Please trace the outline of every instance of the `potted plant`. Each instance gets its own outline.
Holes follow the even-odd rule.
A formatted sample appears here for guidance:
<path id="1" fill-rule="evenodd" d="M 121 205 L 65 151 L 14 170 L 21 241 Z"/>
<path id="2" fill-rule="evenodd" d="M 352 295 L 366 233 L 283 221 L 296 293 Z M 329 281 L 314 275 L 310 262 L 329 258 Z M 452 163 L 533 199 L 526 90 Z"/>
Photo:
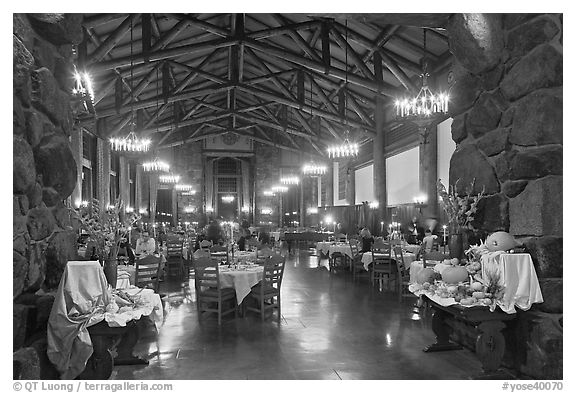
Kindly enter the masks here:
<path id="1" fill-rule="evenodd" d="M 464 255 L 464 237 L 467 230 L 474 229 L 472 224 L 478 208 L 478 203 L 485 196 L 484 191 L 484 186 L 480 193 L 476 194 L 471 194 L 474 187 L 475 180 L 472 181 L 469 188 L 466 189 L 464 195 L 460 196 L 458 192 L 458 184 L 460 179 L 457 179 L 453 186 L 449 186 L 448 191 L 439 179 L 437 183 L 437 190 L 440 203 L 448 218 L 449 224 L 449 249 L 451 258 L 462 258 Z"/>

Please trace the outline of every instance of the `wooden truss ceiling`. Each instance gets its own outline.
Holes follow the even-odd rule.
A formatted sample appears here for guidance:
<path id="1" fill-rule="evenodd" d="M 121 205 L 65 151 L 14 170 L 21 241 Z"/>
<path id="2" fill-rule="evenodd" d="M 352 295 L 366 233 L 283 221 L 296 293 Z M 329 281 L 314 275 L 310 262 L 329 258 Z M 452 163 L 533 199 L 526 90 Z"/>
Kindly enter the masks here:
<path id="1" fill-rule="evenodd" d="M 104 137 L 126 134 L 133 118 L 138 133 L 150 135 L 157 148 L 174 146 L 229 132 L 250 137 L 256 141 L 295 151 L 324 154 L 327 144 L 343 140 L 346 128 L 350 130 L 350 137 L 362 144 L 375 136 L 374 112 L 377 93 L 394 99 L 419 86 L 420 60 L 424 55 L 431 60 L 433 71 L 445 69 L 452 61 L 444 27 L 447 17 L 444 13 L 419 17 L 415 14 L 310 15 L 300 14 L 86 14 L 84 19 L 85 41 L 78 49 L 78 65 L 91 74 L 95 93 L 95 113 L 81 113 L 79 122 Z M 423 46 L 423 29 L 427 31 L 426 51 Z"/>

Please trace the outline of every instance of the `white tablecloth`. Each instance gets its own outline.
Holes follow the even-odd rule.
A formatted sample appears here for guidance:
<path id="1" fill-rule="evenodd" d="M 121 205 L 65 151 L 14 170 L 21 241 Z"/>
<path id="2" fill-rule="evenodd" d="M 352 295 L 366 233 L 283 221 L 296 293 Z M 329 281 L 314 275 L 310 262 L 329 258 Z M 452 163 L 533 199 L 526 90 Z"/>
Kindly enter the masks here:
<path id="1" fill-rule="evenodd" d="M 130 286 L 135 284 L 135 265 L 119 265 L 117 269 L 117 280 L 116 289 L 125 289 L 130 287 Z"/>
<path id="2" fill-rule="evenodd" d="M 523 310 L 529 310 L 533 303 L 542 303 L 543 299 L 537 275 L 530 254 L 525 253 L 517 254 L 511 254 L 500 252 L 486 254 L 482 256 L 482 275 L 484 279 L 487 272 L 495 270 L 499 271 L 505 287 L 504 298 L 497 304 L 505 313 L 515 313 L 515 306 Z"/>
<path id="3" fill-rule="evenodd" d="M 411 253 L 403 253 L 404 262 L 406 270 L 407 269 L 409 269 L 412 262 L 416 260 L 416 255 Z M 372 254 L 371 252 L 367 252 L 363 254 L 362 258 L 362 262 L 364 266 L 364 267 L 367 271 L 368 269 L 369 264 L 373 262 Z M 384 256 L 384 254 L 376 253 L 374 253 L 378 256 L 379 255 Z"/>
<path id="4" fill-rule="evenodd" d="M 256 252 L 254 251 L 236 251 L 234 254 L 234 263 L 239 263 L 254 262 L 256 259 Z"/>
<path id="5" fill-rule="evenodd" d="M 317 242 L 316 249 L 324 254 L 329 256 L 336 252 L 347 255 L 351 258 L 352 255 L 349 243 L 341 243 L 321 242 Z"/>
<path id="6" fill-rule="evenodd" d="M 235 289 L 237 301 L 238 304 L 241 304 L 243 300 L 250 292 L 252 287 L 261 281 L 263 276 L 263 266 L 251 266 L 251 267 L 240 269 L 230 269 L 226 267 L 220 267 L 220 284 L 222 288 L 230 287 Z"/>

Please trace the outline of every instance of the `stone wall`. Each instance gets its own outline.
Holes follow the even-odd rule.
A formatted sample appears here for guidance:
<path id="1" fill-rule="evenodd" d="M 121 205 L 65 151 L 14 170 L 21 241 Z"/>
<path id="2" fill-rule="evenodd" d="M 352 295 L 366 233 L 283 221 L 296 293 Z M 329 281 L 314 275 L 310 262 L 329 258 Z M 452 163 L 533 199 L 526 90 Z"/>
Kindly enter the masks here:
<path id="1" fill-rule="evenodd" d="M 562 16 L 534 14 L 456 14 L 451 17 L 448 28 L 451 50 L 455 58 L 453 71 L 455 80 L 451 93 L 452 138 L 458 144 L 450 165 L 450 183 L 460 178 L 460 184 L 466 185 L 476 179 L 475 192 L 483 187 L 489 196 L 480 205 L 476 220 L 477 226 L 489 232 L 500 230 L 508 231 L 525 244 L 535 264 L 543 292 L 544 304 L 535 306 L 530 312 L 521 314 L 515 325 L 509 328 L 508 335 L 514 351 L 508 357 L 518 370 L 535 378 L 562 379 L 562 247 L 562 190 L 563 178 L 562 93 L 563 79 Z"/>
<path id="2" fill-rule="evenodd" d="M 73 44 L 79 44 L 83 37 L 80 15 L 46 14 L 13 14 L 13 243 L 13 351 L 25 346 L 42 347 L 45 343 L 45 331 L 53 297 L 34 295 L 39 289 L 50 290 L 57 288 L 66 262 L 76 257 L 76 237 L 78 222 L 74 221 L 64 203 L 74 190 L 77 179 L 77 166 L 70 147 L 70 135 L 75 131 L 70 103 L 73 78 Z M 38 379 L 42 373 L 30 349 L 22 349 L 14 355 L 15 373 L 30 379 Z M 41 367 L 46 354 L 39 353 Z"/>
<path id="3" fill-rule="evenodd" d="M 256 198 L 255 225 L 262 225 L 272 221 L 272 225 L 277 225 L 279 219 L 278 215 L 279 203 L 279 197 L 263 196 L 263 190 L 270 190 L 273 185 L 278 183 L 280 178 L 281 153 L 279 149 L 274 147 L 255 142 L 254 141 L 255 161 L 255 192 Z M 268 208 L 272 209 L 272 214 L 263 215 L 260 210 L 264 208 Z"/>

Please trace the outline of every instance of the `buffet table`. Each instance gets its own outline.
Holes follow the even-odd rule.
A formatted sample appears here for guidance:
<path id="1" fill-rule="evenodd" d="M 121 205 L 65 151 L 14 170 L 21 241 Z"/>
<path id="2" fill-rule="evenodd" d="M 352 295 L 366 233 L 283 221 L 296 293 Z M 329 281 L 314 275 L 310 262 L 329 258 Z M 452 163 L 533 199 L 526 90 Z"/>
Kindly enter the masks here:
<path id="1" fill-rule="evenodd" d="M 127 294 L 136 299 L 133 306 L 114 310 L 108 307 L 112 301 L 114 295 L 108 288 L 108 284 L 102 268 L 98 261 L 69 261 L 66 266 L 58 288 L 48 322 L 47 337 L 48 343 L 47 356 L 61 374 L 61 379 L 72 379 L 82 373 L 93 353 L 99 359 L 95 362 L 100 368 L 96 376 L 100 379 L 109 378 L 106 375 L 117 361 L 111 359 L 108 351 L 113 343 L 103 337 L 93 346 L 93 335 L 90 328 L 97 325 L 100 331 L 105 330 L 111 335 L 116 335 L 126 339 L 123 346 L 119 346 L 118 356 L 125 355 L 127 361 L 138 359 L 131 356 L 131 351 L 138 338 L 135 321 L 144 316 L 149 316 L 158 330 L 163 320 L 163 311 L 160 297 L 151 290 L 135 288 L 126 290 Z"/>

